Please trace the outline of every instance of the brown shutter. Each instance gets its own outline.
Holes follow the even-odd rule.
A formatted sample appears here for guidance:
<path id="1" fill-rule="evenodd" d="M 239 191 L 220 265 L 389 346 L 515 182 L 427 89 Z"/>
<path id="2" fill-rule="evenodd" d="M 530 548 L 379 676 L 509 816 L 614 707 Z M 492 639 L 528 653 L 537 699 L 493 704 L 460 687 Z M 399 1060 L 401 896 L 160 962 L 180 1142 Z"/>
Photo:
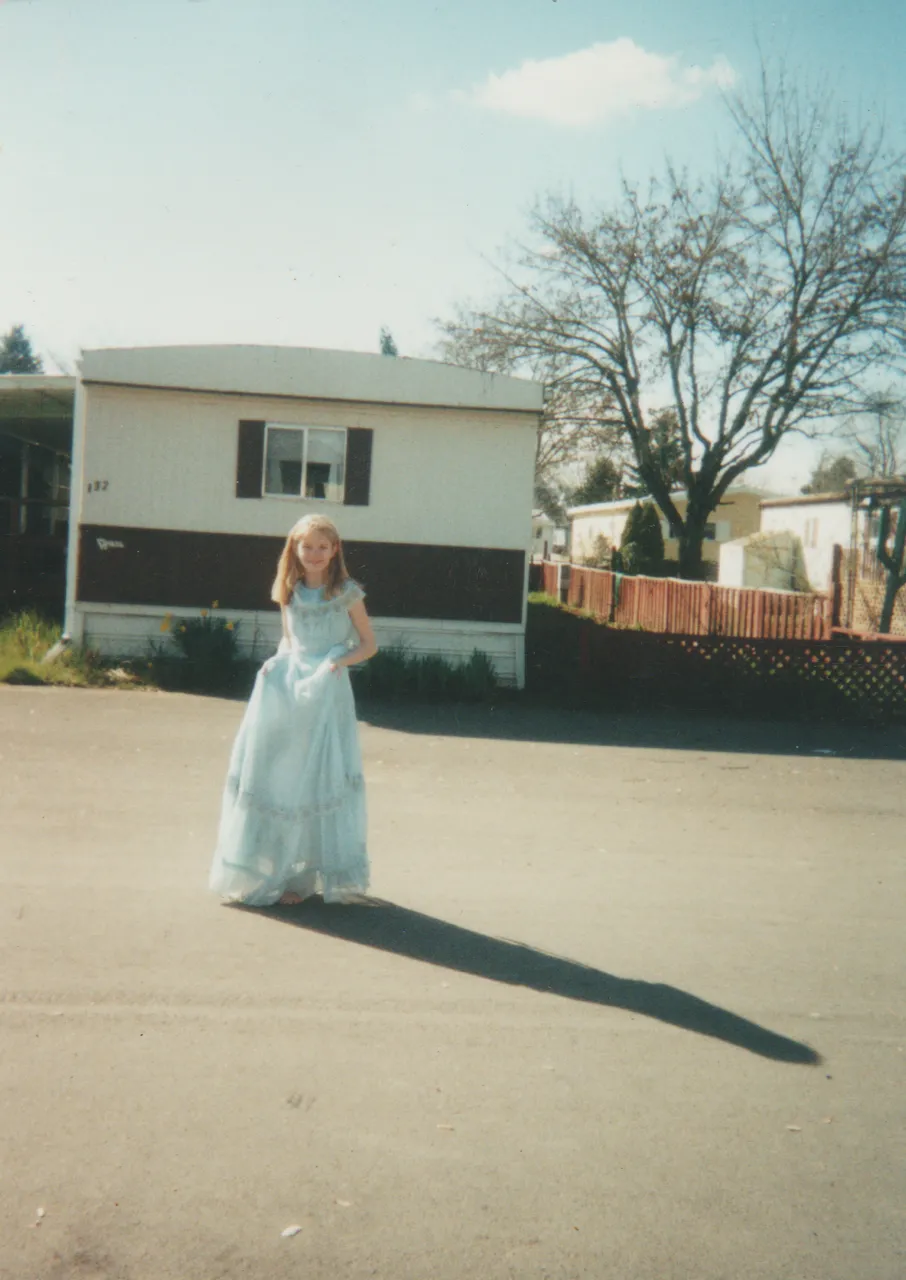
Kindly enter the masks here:
<path id="1" fill-rule="evenodd" d="M 346 505 L 369 505 L 370 488 L 373 433 L 372 429 L 362 428 L 350 428 L 347 432 L 346 475 L 344 501 Z"/>
<path id="2" fill-rule="evenodd" d="M 236 485 L 236 498 L 261 498 L 264 454 L 265 422 L 259 421 L 241 420 L 239 424 L 237 454 Z"/>

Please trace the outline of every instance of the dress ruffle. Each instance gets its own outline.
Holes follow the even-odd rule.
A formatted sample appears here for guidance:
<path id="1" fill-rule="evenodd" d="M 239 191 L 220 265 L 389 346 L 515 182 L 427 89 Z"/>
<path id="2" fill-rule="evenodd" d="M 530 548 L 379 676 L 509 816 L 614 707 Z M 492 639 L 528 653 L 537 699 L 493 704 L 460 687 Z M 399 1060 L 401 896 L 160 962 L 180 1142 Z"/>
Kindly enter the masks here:
<path id="1" fill-rule="evenodd" d="M 298 619 L 308 618 L 315 614 L 324 615 L 330 613 L 346 613 L 351 605 L 364 598 L 365 594 L 361 587 L 350 578 L 347 578 L 338 594 L 332 598 L 307 600 L 303 597 L 300 583 L 295 587 L 291 605 L 293 612 Z"/>
<path id="2" fill-rule="evenodd" d="M 240 778 L 232 776 L 227 777 L 226 789 L 237 806 L 266 816 L 271 819 L 289 822 L 297 822 L 337 812 L 350 802 L 351 793 L 364 790 L 364 778 L 362 774 L 346 777 L 343 789 L 336 794 L 321 801 L 309 804 L 293 806 L 277 806 L 260 800 L 255 794 L 243 789 Z"/>

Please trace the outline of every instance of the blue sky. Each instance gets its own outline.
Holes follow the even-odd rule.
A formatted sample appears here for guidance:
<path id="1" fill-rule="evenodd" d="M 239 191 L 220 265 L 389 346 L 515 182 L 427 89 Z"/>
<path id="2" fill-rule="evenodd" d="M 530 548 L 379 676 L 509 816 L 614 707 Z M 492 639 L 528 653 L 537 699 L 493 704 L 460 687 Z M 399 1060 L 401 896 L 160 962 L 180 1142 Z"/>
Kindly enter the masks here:
<path id="1" fill-rule="evenodd" d="M 906 15 L 892 0 L 870 0 L 860 6 L 835 0 L 638 1 L 632 6 L 592 0 L 0 0 L 0 329 L 23 322 L 50 368 L 71 364 L 84 346 L 243 341 L 376 350 L 380 326 L 390 326 L 403 355 L 435 355 L 433 317 L 449 315 L 458 301 L 487 298 L 497 289 L 493 263 L 508 240 L 520 234 L 533 199 L 546 191 L 572 192 L 585 202 L 607 201 L 621 172 L 643 179 L 669 156 L 695 169 L 707 167 L 730 138 L 720 104 L 720 90 L 752 81 L 761 48 L 803 76 L 830 78 L 841 102 L 883 115 L 892 141 L 901 142 L 906 111 Z"/>

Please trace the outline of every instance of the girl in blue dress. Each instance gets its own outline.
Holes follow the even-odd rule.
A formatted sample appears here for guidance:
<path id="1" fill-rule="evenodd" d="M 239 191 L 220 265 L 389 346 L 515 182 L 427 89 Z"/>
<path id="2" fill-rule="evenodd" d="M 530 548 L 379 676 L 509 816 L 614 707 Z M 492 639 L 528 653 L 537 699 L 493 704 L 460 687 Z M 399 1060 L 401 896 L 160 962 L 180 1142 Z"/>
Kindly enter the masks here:
<path id="1" fill-rule="evenodd" d="M 347 668 L 370 658 L 378 650 L 359 586 L 348 577 L 338 531 L 329 519 L 314 514 L 301 519 L 290 532 L 279 561 L 271 598 L 281 606 L 283 636 L 277 653 L 262 666 L 233 747 L 223 798 L 219 834 L 210 877 L 210 888 L 229 901 L 257 906 L 292 905 L 320 891 L 326 902 L 342 902 L 367 890 L 369 878 L 363 774 L 353 696 Z"/>

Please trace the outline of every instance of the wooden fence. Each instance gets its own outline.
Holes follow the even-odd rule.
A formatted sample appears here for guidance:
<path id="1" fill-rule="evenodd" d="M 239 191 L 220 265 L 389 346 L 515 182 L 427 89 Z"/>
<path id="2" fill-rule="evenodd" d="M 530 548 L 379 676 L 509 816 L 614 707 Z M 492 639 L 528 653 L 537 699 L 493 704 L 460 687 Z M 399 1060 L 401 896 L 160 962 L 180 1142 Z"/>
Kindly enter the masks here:
<path id="1" fill-rule="evenodd" d="M 850 638 L 837 631 L 829 641 L 640 633 L 602 625 L 596 620 L 568 610 L 534 604 L 529 607 L 526 662 L 527 690 L 569 705 L 633 710 L 728 711 L 765 716 L 794 716 L 906 722 L 906 638 Z"/>
<path id="2" fill-rule="evenodd" d="M 811 594 L 724 587 L 707 583 L 620 575 L 608 571 L 569 565 L 565 603 L 615 627 L 637 629 L 671 635 L 736 637 L 756 639 L 830 639 L 833 628 L 833 598 L 828 594 Z M 564 598 L 560 586 L 566 566 L 544 562 L 534 580 L 546 594 Z"/>
<path id="3" fill-rule="evenodd" d="M 535 579 L 529 583 L 532 589 L 539 590 L 550 596 L 560 599 L 561 595 L 561 573 L 564 567 L 560 562 L 545 561 L 539 562 L 534 562 L 531 567 Z"/>

